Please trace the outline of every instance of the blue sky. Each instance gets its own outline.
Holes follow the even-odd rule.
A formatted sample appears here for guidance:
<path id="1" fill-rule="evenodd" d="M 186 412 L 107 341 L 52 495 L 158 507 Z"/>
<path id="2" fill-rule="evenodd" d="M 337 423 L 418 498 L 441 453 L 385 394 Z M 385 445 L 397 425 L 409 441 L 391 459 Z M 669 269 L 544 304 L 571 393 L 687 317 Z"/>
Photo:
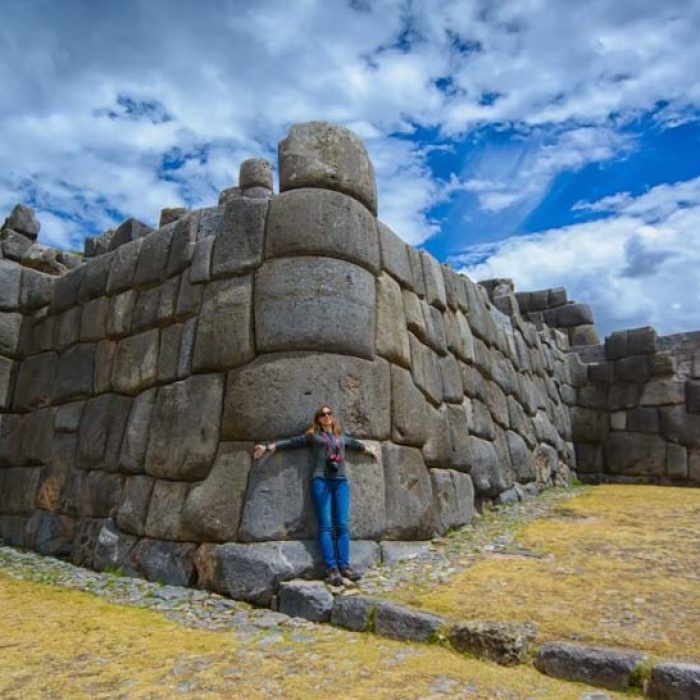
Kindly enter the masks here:
<path id="1" fill-rule="evenodd" d="M 239 163 L 251 155 L 275 159 L 276 145 L 293 122 L 322 118 L 347 125 L 365 139 L 377 171 L 380 217 L 408 242 L 420 246 L 475 278 L 511 276 L 520 290 L 566 285 L 571 298 L 592 304 L 601 331 L 651 324 L 664 334 L 700 328 L 700 41 L 700 3 L 689 0 L 652 3 L 645 0 L 571 2 L 446 0 L 429 3 L 407 0 L 316 0 L 243 2 L 236 0 L 126 0 L 116 3 L 81 0 L 0 0 L 3 58 L 0 64 L 0 217 L 18 201 L 34 205 L 42 222 L 41 242 L 62 248 L 81 248 L 83 237 L 112 227 L 130 215 L 154 225 L 163 206 L 212 206 L 220 190 L 234 184 Z"/>

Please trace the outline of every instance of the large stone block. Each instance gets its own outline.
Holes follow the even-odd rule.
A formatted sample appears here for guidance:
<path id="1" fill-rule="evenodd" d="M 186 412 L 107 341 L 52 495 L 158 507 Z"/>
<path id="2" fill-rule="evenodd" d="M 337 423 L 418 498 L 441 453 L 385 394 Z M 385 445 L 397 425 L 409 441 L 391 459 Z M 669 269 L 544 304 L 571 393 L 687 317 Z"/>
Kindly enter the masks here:
<path id="1" fill-rule="evenodd" d="M 131 399 L 117 394 L 103 394 L 86 402 L 84 411 L 78 435 L 78 467 L 85 469 L 100 469 L 106 471 L 116 471 L 119 464 L 119 454 L 125 426 L 131 405 Z"/>
<path id="2" fill-rule="evenodd" d="M 449 634 L 450 643 L 458 651 L 482 659 L 486 659 L 505 666 L 514 666 L 528 662 L 532 645 L 537 635 L 537 629 L 535 625 L 529 622 L 521 623 L 513 623 L 493 621 L 479 621 L 475 620 L 456 624 L 452 627 Z"/>
<path id="3" fill-rule="evenodd" d="M 410 351 L 408 335 L 403 309 L 402 293 L 398 283 L 386 274 L 382 274 L 377 281 L 376 349 L 377 353 L 387 359 L 403 366 L 410 366 Z"/>
<path id="4" fill-rule="evenodd" d="M 414 383 L 410 372 L 396 365 L 391 365 L 391 402 L 392 430 L 391 437 L 393 441 L 402 444 L 421 446 L 426 440 L 425 398 Z"/>
<path id="5" fill-rule="evenodd" d="M 92 396 L 94 384 L 95 345 L 81 343 L 71 347 L 59 356 L 57 375 L 55 379 L 54 400 L 61 401 Z"/>
<path id="6" fill-rule="evenodd" d="M 272 165 L 268 160 L 260 158 L 251 158 L 242 162 L 239 169 L 239 186 L 242 191 L 251 188 L 264 188 L 270 190 L 273 188 L 273 182 Z"/>
<path id="7" fill-rule="evenodd" d="M 224 369 L 231 369 L 251 359 L 254 355 L 252 324 L 252 276 L 213 281 L 207 285 L 199 318 L 192 362 L 194 371 Z"/>
<path id="8" fill-rule="evenodd" d="M 430 347 L 441 355 L 445 355 L 447 351 L 445 329 L 444 321 L 442 312 L 435 307 L 424 302 L 420 302 L 425 320 L 426 336 L 425 340 Z"/>
<path id="9" fill-rule="evenodd" d="M 244 367 L 231 371 L 228 376 L 222 425 L 222 438 L 241 441 L 273 439 L 302 432 L 320 403 L 331 403 L 347 432 L 357 436 L 378 439 L 388 438 L 390 433 L 390 378 L 389 363 L 381 359 L 372 361 L 341 355 L 306 353 L 299 353 L 294 355 L 276 355 L 259 357 Z"/>
<path id="10" fill-rule="evenodd" d="M 179 273 L 190 264 L 194 251 L 194 244 L 196 240 L 198 225 L 200 216 L 198 212 L 193 212 L 179 218 L 174 225 L 173 235 L 168 258 L 166 275 L 170 277 Z"/>
<path id="11" fill-rule="evenodd" d="M 650 375 L 650 370 L 647 356 L 643 355 L 634 355 L 616 360 L 614 366 L 615 380 L 624 383 L 641 383 L 646 382 Z"/>
<path id="12" fill-rule="evenodd" d="M 283 350 L 320 350 L 345 353 L 373 358 L 375 345 L 375 279 L 370 273 L 356 265 L 335 259 L 302 257 L 267 261 L 256 273 L 255 286 L 255 330 L 257 347 L 260 352 Z"/>
<path id="13" fill-rule="evenodd" d="M 80 266 L 60 277 L 56 282 L 53 296 L 50 303 L 51 313 L 63 311 L 77 304 L 79 300 L 79 293 L 85 273 L 86 264 Z"/>
<path id="14" fill-rule="evenodd" d="M 184 324 L 174 324 L 160 330 L 159 351 L 157 366 L 157 376 L 158 382 L 168 382 L 173 381 L 178 378 L 178 368 L 182 336 L 184 327 Z"/>
<path id="15" fill-rule="evenodd" d="M 413 279 L 409 255 L 406 245 L 401 238 L 394 233 L 387 225 L 380 221 L 376 224 L 378 229 L 382 268 L 391 275 L 404 287 L 411 288 L 413 284 Z"/>
<path id="16" fill-rule="evenodd" d="M 591 443 L 603 441 L 608 433 L 609 427 L 608 415 L 604 412 L 586 408 L 574 407 L 572 410 L 572 439 L 576 442 L 587 442 Z"/>
<path id="17" fill-rule="evenodd" d="M 138 395 L 131 405 L 119 456 L 119 469 L 126 472 L 139 473 L 144 471 L 144 464 L 152 413 L 155 402 L 157 389 L 153 388 Z"/>
<path id="18" fill-rule="evenodd" d="M 130 553 L 137 542 L 136 538 L 123 533 L 115 527 L 111 520 L 107 520 L 101 528 L 99 532 L 94 553 L 94 561 L 95 569 L 99 571 L 107 569 L 113 570 L 118 569 L 122 570 L 125 575 L 138 575 L 130 563 Z"/>
<path id="19" fill-rule="evenodd" d="M 26 310 L 33 311 L 50 303 L 56 281 L 55 277 L 25 267 L 22 272 L 21 301 L 22 307 Z"/>
<path id="20" fill-rule="evenodd" d="M 124 475 L 93 470 L 88 473 L 86 482 L 89 501 L 89 510 L 87 514 L 91 517 L 103 518 L 110 517 L 115 513 L 118 505 L 121 501 L 124 481 Z"/>
<path id="21" fill-rule="evenodd" d="M 605 445 L 604 452 L 606 472 L 613 474 L 634 475 L 642 476 L 647 475 L 661 476 L 665 473 L 666 453 L 666 441 L 659 436 L 641 433 L 619 432 L 609 433 Z"/>
<path id="22" fill-rule="evenodd" d="M 38 467 L 18 467 L 0 470 L 0 513 L 12 515 L 30 515 L 34 510 L 42 469 Z"/>
<path id="23" fill-rule="evenodd" d="M 153 476 L 170 479 L 193 480 L 203 479 L 208 474 L 218 444 L 223 388 L 223 376 L 215 374 L 193 375 L 187 379 L 159 388 L 151 419 L 145 464 L 147 473 Z"/>
<path id="24" fill-rule="evenodd" d="M 14 367 L 15 363 L 10 359 L 0 356 L 0 409 L 4 409 L 10 406 L 12 395 L 12 382 L 14 374 Z"/>
<path id="25" fill-rule="evenodd" d="M 468 460 L 470 467 L 470 471 L 476 494 L 483 496 L 495 496 L 509 488 L 513 482 L 512 475 L 508 473 L 507 465 L 502 463 L 493 443 L 476 437 L 468 437 Z"/>
<path id="26" fill-rule="evenodd" d="M 138 260 L 133 277 L 133 285 L 139 287 L 154 284 L 164 280 L 167 272 L 167 265 L 171 243 L 175 225 L 171 225 L 155 231 L 143 238 L 138 254 Z"/>
<path id="27" fill-rule="evenodd" d="M 114 364 L 112 379 L 112 383 L 116 391 L 128 394 L 137 394 L 155 383 L 157 379 L 157 363 L 159 352 L 159 329 L 152 329 L 121 340 L 118 344 Z"/>
<path id="28" fill-rule="evenodd" d="M 106 291 L 106 286 L 113 256 L 113 253 L 106 253 L 96 258 L 86 261 L 85 270 L 78 295 L 80 301 L 84 301 L 104 295 Z"/>
<path id="29" fill-rule="evenodd" d="M 75 520 L 70 516 L 36 510 L 27 523 L 26 532 L 27 540 L 30 547 L 40 553 L 49 556 L 63 556 L 70 555 L 72 551 L 72 543 L 75 527 Z"/>
<path id="30" fill-rule="evenodd" d="M 470 363 L 474 362 L 475 356 L 474 340 L 468 322 L 460 309 L 455 312 L 448 309 L 445 313 L 444 318 L 447 349 L 462 361 Z"/>
<path id="31" fill-rule="evenodd" d="M 645 685 L 644 692 L 646 696 L 658 700 L 694 700 L 700 696 L 700 665 L 696 664 L 673 662 L 662 662 L 655 665 L 651 671 L 651 676 Z"/>
<path id="32" fill-rule="evenodd" d="M 4 255 L 8 260 L 21 261 L 29 251 L 33 245 L 33 241 L 29 238 L 18 232 L 8 229 L 0 230 L 0 256 Z"/>
<path id="33" fill-rule="evenodd" d="M 427 330 L 425 318 L 423 312 L 423 306 L 424 302 L 415 294 L 407 290 L 402 290 L 402 294 L 406 324 L 409 331 L 416 335 L 421 341 L 425 342 L 427 337 Z"/>
<path id="34" fill-rule="evenodd" d="M 661 427 L 661 432 L 666 439 L 690 447 L 700 447 L 700 416 L 687 413 L 684 405 L 668 406 L 660 409 Z"/>
<path id="35" fill-rule="evenodd" d="M 266 230 L 265 255 L 269 258 L 310 255 L 343 259 L 364 267 L 375 273 L 379 270 L 379 249 L 376 222 L 366 208 L 353 199 L 340 193 L 321 189 L 300 189 L 282 194 L 271 201 Z"/>
<path id="36" fill-rule="evenodd" d="M 74 565 L 95 570 L 95 551 L 100 531 L 106 522 L 104 519 L 81 518 L 76 522 L 72 545 L 71 560 Z"/>
<path id="37" fill-rule="evenodd" d="M 433 533 L 434 516 L 432 487 L 431 480 L 420 450 L 414 448 L 399 446 L 388 443 L 383 446 L 384 475 L 386 487 L 386 503 L 387 523 L 386 538 L 391 539 L 424 539 L 430 537 Z"/>
<path id="38" fill-rule="evenodd" d="M 169 481 L 155 480 L 148 509 L 148 513 L 144 529 L 146 536 L 154 538 L 175 541 L 195 541 L 198 539 L 184 525 L 182 517 L 182 510 L 190 487 L 190 483 L 179 481 Z"/>
<path id="39" fill-rule="evenodd" d="M 532 453 L 525 441 L 519 434 L 511 431 L 506 431 L 506 436 L 512 465 L 515 472 L 515 479 L 520 483 L 527 483 L 535 480 L 537 476 L 534 458 Z"/>
<path id="40" fill-rule="evenodd" d="M 300 617 L 315 622 L 328 622 L 330 619 L 334 598 L 332 594 L 322 582 L 314 581 L 293 581 L 281 583 L 279 594 L 279 611 L 292 617 Z"/>
<path id="41" fill-rule="evenodd" d="M 328 189 L 345 193 L 361 202 L 375 215 L 377 211 L 377 194 L 374 169 L 362 140 L 346 128 L 324 122 L 309 122 L 292 126 L 288 135 L 279 145 L 280 192 L 307 187 Z"/>
<path id="42" fill-rule="evenodd" d="M 19 343 L 23 317 L 20 313 L 12 312 L 0 312 L 0 353 L 7 355 L 14 356 L 17 354 Z"/>
<path id="43" fill-rule="evenodd" d="M 442 535 L 452 528 L 459 527 L 470 522 L 474 516 L 474 489 L 470 475 L 453 470 L 431 469 L 430 474 L 432 484 L 434 521 L 433 528 L 436 533 Z"/>
<path id="44" fill-rule="evenodd" d="M 220 227 L 216 234 L 212 250 L 211 273 L 213 277 L 218 277 L 242 274 L 250 271 L 259 265 L 263 256 L 263 240 L 268 201 L 245 198 L 240 198 L 234 200 L 225 206 Z"/>
<path id="45" fill-rule="evenodd" d="M 175 312 L 175 319 L 182 320 L 199 313 L 202 300 L 203 290 L 201 285 L 192 283 L 192 270 L 191 268 L 182 273 Z"/>
<path id="46" fill-rule="evenodd" d="M 136 290 L 129 290 L 113 297 L 110 301 L 110 305 L 106 320 L 106 332 L 109 337 L 117 337 L 128 335 L 131 331 L 135 305 L 137 294 Z"/>
<path id="47" fill-rule="evenodd" d="M 0 258 L 0 311 L 17 311 L 20 303 L 20 294 L 22 275 L 22 267 L 16 264 Z"/>
<path id="48" fill-rule="evenodd" d="M 434 351 L 419 341 L 413 334 L 409 334 L 409 342 L 411 353 L 411 365 L 414 382 L 425 394 L 433 404 L 438 405 L 442 402 L 443 394 L 442 377 L 440 372 L 439 357 Z"/>
<path id="49" fill-rule="evenodd" d="M 441 310 L 446 309 L 447 304 L 445 284 L 440 264 L 435 258 L 425 251 L 421 251 L 421 258 L 426 288 L 426 301 Z"/>
<path id="50" fill-rule="evenodd" d="M 197 545 L 192 544 L 175 542 L 164 542 L 156 540 L 142 539 L 131 550 L 129 559 L 132 566 L 149 580 L 172 586 L 189 586 L 193 585 L 195 578 L 194 558 Z"/>
<path id="51" fill-rule="evenodd" d="M 350 522 L 349 527 L 352 539 L 377 540 L 383 538 L 386 528 L 386 509 L 384 472 L 381 447 L 379 443 L 370 443 L 377 451 L 377 459 L 360 452 L 348 450 L 346 455 L 348 476 L 351 488 Z"/>
<path id="52" fill-rule="evenodd" d="M 80 336 L 82 312 L 82 307 L 78 306 L 66 310 L 56 316 L 54 327 L 54 344 L 56 349 L 60 350 L 78 341 Z"/>
<path id="53" fill-rule="evenodd" d="M 129 290 L 133 284 L 134 276 L 143 240 L 139 239 L 123 245 L 114 253 L 106 285 L 106 291 L 109 296 Z"/>
<path id="54" fill-rule="evenodd" d="M 162 325 L 172 320 L 175 313 L 175 307 L 178 291 L 179 277 L 174 277 L 157 286 L 139 292 L 133 315 L 133 331 L 139 331 L 158 324 Z"/>
<path id="55" fill-rule="evenodd" d="M 442 618 L 435 615 L 403 607 L 392 603 L 380 601 L 377 605 L 375 617 L 375 633 L 382 636 L 405 641 L 413 641 L 426 642 L 436 635 L 445 622 Z"/>
<path id="56" fill-rule="evenodd" d="M 252 445 L 244 443 L 220 443 L 211 471 L 204 481 L 193 486 L 189 492 L 184 507 L 182 516 L 185 527 L 199 538 L 205 541 L 224 542 L 238 540 L 238 529 L 252 461 Z"/>
<path id="57" fill-rule="evenodd" d="M 22 442 L 21 455 L 25 463 L 46 464 L 52 460 L 52 453 L 54 434 L 54 418 L 55 410 L 50 408 L 33 411 L 24 418 L 24 425 L 22 433 Z"/>
<path id="58" fill-rule="evenodd" d="M 427 402 L 425 406 L 426 426 L 426 440 L 423 446 L 422 451 L 426 463 L 432 466 L 443 468 L 450 465 L 452 457 L 452 449 L 449 420 L 447 406 L 443 404 L 440 409 L 436 409 Z"/>
<path id="59" fill-rule="evenodd" d="M 153 229 L 135 218 L 127 218 L 115 231 L 109 245 L 109 250 L 114 250 L 132 241 L 146 236 L 151 233 Z"/>
<path id="60" fill-rule="evenodd" d="M 122 495 L 121 502 L 116 513 L 116 521 L 119 528 L 125 532 L 142 537 L 145 533 L 145 525 L 154 483 L 154 478 L 144 475 L 134 475 L 126 478 L 125 486 Z"/>
<path id="61" fill-rule="evenodd" d="M 94 373 L 94 393 L 104 393 L 112 390 L 111 378 L 113 370 L 114 358 L 116 351 L 116 343 L 110 340 L 102 340 L 96 344 L 95 350 Z"/>
<path id="62" fill-rule="evenodd" d="M 195 243 L 190 271 L 190 281 L 194 284 L 199 284 L 211 280 L 211 262 L 213 247 L 215 240 L 213 235 L 199 240 Z"/>
<path id="63" fill-rule="evenodd" d="M 643 406 L 657 406 L 673 404 L 681 404 L 685 403 L 685 382 L 672 377 L 670 378 L 655 379 L 648 382 L 643 386 L 639 402 Z"/>
<path id="64" fill-rule="evenodd" d="M 20 365 L 15 387 L 13 403 L 15 409 L 22 411 L 51 404 L 57 374 L 58 360 L 56 353 L 48 352 L 27 358 Z"/>
<path id="65" fill-rule="evenodd" d="M 18 232 L 33 240 L 36 240 L 41 227 L 33 209 L 25 205 L 17 204 L 3 223 L 3 229 L 10 229 Z"/>
<path id="66" fill-rule="evenodd" d="M 462 403 L 464 396 L 461 373 L 458 361 L 453 356 L 439 357 L 439 364 L 442 383 L 442 393 L 444 401 L 455 403 Z"/>

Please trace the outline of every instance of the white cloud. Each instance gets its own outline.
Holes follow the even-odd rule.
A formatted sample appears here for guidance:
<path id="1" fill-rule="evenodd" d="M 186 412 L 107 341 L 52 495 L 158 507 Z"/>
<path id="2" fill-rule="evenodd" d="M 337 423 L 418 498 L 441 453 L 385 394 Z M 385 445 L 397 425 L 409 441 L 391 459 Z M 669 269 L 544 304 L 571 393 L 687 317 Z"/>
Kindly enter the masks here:
<path id="1" fill-rule="evenodd" d="M 612 215 L 600 220 L 508 239 L 487 247 L 475 247 L 453 263 L 466 265 L 464 271 L 474 278 L 513 277 L 517 290 L 525 291 L 558 286 L 566 286 L 571 299 L 592 305 L 600 329 L 606 334 L 612 330 L 651 324 L 664 334 L 700 328 L 700 202 L 700 177 L 688 181 L 659 186 L 636 198 L 625 194 L 592 203 L 589 208 L 595 211 L 612 210 Z"/>

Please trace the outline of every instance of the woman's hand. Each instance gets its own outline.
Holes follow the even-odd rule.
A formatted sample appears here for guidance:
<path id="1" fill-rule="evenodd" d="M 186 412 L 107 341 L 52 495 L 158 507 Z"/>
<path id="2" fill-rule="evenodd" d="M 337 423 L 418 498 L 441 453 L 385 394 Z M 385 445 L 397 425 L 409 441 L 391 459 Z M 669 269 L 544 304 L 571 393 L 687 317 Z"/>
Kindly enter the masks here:
<path id="1" fill-rule="evenodd" d="M 367 455 L 372 456 L 376 461 L 377 457 L 377 451 L 376 447 L 368 445 L 365 448 L 364 453 Z"/>
<path id="2" fill-rule="evenodd" d="M 260 459 L 266 452 L 274 453 L 276 449 L 275 443 L 265 444 L 259 444 L 255 446 L 253 451 L 253 455 L 256 460 Z"/>

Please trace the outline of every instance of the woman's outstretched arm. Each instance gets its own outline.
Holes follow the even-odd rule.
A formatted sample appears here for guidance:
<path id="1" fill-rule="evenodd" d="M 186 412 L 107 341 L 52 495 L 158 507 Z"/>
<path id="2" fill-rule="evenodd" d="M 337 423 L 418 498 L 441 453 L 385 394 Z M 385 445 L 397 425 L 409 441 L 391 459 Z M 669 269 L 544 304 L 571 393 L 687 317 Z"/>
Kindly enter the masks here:
<path id="1" fill-rule="evenodd" d="M 370 446 L 365 443 L 350 436 L 346 435 L 345 438 L 345 442 L 346 448 L 358 451 L 360 451 L 375 457 L 377 456 L 376 448 Z"/>
<path id="2" fill-rule="evenodd" d="M 310 444 L 311 435 L 305 434 L 263 444 L 259 444 L 254 447 L 253 455 L 255 459 L 259 459 L 267 452 L 273 453 L 278 449 L 284 449 L 300 447 Z"/>

